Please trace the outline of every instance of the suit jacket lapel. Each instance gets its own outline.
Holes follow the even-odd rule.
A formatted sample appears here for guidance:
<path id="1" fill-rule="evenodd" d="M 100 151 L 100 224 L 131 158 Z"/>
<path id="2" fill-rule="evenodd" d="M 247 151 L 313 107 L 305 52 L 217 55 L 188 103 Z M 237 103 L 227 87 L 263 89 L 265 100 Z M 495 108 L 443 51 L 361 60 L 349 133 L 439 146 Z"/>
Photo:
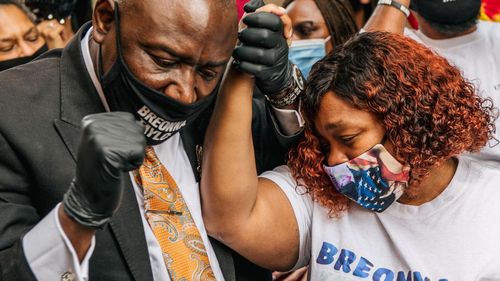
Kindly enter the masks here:
<path id="1" fill-rule="evenodd" d="M 84 63 L 81 50 L 81 41 L 86 32 L 90 27 L 90 22 L 82 27 L 69 43 L 67 47 L 63 49 L 60 61 L 60 119 L 54 120 L 54 126 L 63 140 L 72 157 L 76 160 L 78 146 L 80 135 L 80 124 L 83 117 L 89 114 L 100 112 L 104 110 L 97 93 L 93 85 Z"/>
<path id="2" fill-rule="evenodd" d="M 54 121 L 55 127 L 75 161 L 77 157 L 77 151 L 80 137 L 81 121 L 84 116 L 105 111 L 97 92 L 88 73 L 82 56 L 81 41 L 91 24 L 87 22 L 79 31 L 63 51 L 61 56 L 60 69 L 61 92 L 60 99 L 60 119 Z M 136 280 L 153 280 L 145 236 L 137 202 L 129 174 L 124 174 L 124 185 L 125 190 L 121 205 L 119 209 L 112 219 L 111 224 L 112 231 L 117 239 L 124 257 L 133 275 Z"/>
<path id="3" fill-rule="evenodd" d="M 114 234 L 126 261 L 132 274 L 136 280 L 153 280 L 153 276 L 149 257 L 148 246 L 146 242 L 142 221 L 133 187 L 130 178 L 126 173 L 123 180 L 125 190 L 130 190 L 130 192 L 124 192 L 121 205 L 117 212 L 113 217 L 111 221 L 111 228 Z"/>

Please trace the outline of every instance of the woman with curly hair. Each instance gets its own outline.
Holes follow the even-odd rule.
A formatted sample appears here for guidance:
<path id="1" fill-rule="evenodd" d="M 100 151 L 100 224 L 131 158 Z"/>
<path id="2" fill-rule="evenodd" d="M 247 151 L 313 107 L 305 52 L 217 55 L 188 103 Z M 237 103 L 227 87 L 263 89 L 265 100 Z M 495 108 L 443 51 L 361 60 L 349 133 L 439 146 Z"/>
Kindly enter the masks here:
<path id="1" fill-rule="evenodd" d="M 258 176 L 256 172 L 252 146 L 251 125 L 252 78 L 231 70 L 222 88 L 206 140 L 201 187 L 205 226 L 211 235 L 255 263 L 267 268 L 284 271 L 310 264 L 310 280 L 497 280 L 500 275 L 500 174 L 499 168 L 459 155 L 466 151 L 475 152 L 481 149 L 492 135 L 494 117 L 492 105 L 475 94 L 473 86 L 462 78 L 458 69 L 422 45 L 400 35 L 380 32 L 358 34 L 315 65 L 301 102 L 306 122 L 305 137 L 290 154 L 288 166 L 282 166 Z"/>

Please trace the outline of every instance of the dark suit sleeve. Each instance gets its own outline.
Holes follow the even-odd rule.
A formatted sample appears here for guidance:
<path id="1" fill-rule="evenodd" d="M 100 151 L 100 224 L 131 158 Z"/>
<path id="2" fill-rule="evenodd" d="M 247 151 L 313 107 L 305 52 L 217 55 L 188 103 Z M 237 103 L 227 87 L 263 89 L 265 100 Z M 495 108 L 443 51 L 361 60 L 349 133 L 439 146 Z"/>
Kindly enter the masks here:
<path id="1" fill-rule="evenodd" d="M 39 221 L 39 217 L 35 209 L 31 204 L 28 193 L 30 183 L 23 166 L 9 145 L 4 137 L 0 133 L 0 239 L 0 280 L 14 280 L 18 281 L 31 280 L 36 280 L 27 262 L 22 249 L 21 237 Z"/>
<path id="2" fill-rule="evenodd" d="M 253 106 L 252 129 L 253 138 L 257 170 L 258 174 L 272 169 L 280 165 L 285 164 L 289 149 L 302 137 L 302 130 L 293 136 L 287 136 L 283 134 L 272 110 L 271 106 L 264 96 L 259 93 L 254 93 Z"/>

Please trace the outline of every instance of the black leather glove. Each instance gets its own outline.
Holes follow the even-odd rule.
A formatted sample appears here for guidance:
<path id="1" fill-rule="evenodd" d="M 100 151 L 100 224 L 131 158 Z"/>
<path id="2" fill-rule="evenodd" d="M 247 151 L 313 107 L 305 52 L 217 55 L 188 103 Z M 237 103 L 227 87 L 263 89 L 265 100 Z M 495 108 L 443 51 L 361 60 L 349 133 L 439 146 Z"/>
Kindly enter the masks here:
<path id="1" fill-rule="evenodd" d="M 256 84 L 264 94 L 272 96 L 290 85 L 292 80 L 292 69 L 291 64 L 288 59 L 288 46 L 285 38 L 283 34 L 283 24 L 280 17 L 271 13 L 263 12 L 248 14 L 242 21 L 248 26 L 239 33 L 240 44 L 233 52 L 236 68 L 246 73 L 256 76 Z M 262 0 L 253 0 L 245 5 L 245 12 L 253 12 L 264 4 Z"/>
<path id="2" fill-rule="evenodd" d="M 146 140 L 143 127 L 137 123 L 133 115 L 125 112 L 113 112 L 89 115 L 82 119 L 82 135 L 79 147 L 76 171 L 76 175 L 63 199 L 64 209 L 66 213 L 82 225 L 89 227 L 98 228 L 104 226 L 119 207 L 123 193 L 122 180 L 123 174 L 140 166 L 144 160 Z"/>

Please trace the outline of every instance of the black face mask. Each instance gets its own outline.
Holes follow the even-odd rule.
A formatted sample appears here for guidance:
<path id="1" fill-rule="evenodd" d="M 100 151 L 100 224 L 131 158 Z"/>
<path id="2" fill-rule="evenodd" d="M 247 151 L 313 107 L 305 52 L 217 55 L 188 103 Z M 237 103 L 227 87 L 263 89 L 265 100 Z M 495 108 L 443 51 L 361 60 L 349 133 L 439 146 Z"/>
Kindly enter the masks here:
<path id="1" fill-rule="evenodd" d="M 167 96 L 160 92 L 145 85 L 134 76 L 127 66 L 122 53 L 120 34 L 120 30 L 118 5 L 115 1 L 116 42 L 117 48 L 117 59 L 108 72 L 100 78 L 105 96 L 111 111 L 124 111 L 132 113 L 145 127 L 145 134 L 148 145 L 155 145 L 163 142 L 176 133 L 185 126 L 190 124 L 197 119 L 200 114 L 213 103 L 215 97 L 214 93 L 192 104 L 183 104 Z"/>
<path id="2" fill-rule="evenodd" d="M 23 57 L 2 61 L 0 61 L 0 71 L 6 70 L 14 67 L 28 63 L 47 51 L 48 51 L 48 49 L 47 45 L 43 45 L 43 46 L 30 56 Z"/>

